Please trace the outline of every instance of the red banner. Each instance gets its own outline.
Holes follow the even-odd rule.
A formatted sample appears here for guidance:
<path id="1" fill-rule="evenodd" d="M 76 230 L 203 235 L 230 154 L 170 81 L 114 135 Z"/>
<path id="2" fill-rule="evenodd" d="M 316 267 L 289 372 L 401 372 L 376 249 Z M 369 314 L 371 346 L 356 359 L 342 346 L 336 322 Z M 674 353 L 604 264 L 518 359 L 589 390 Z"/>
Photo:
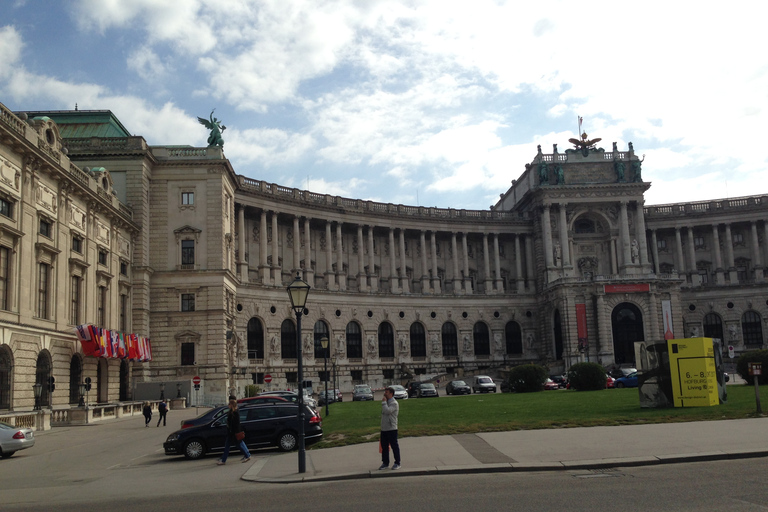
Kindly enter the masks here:
<path id="1" fill-rule="evenodd" d="M 639 283 L 637 284 L 622 284 L 604 285 L 604 293 L 625 293 L 646 292 L 650 292 L 650 283 Z"/>
<path id="2" fill-rule="evenodd" d="M 586 304 L 575 304 L 576 311 L 577 329 L 578 342 L 580 351 L 586 350 L 588 345 L 588 332 L 587 327 Z"/>

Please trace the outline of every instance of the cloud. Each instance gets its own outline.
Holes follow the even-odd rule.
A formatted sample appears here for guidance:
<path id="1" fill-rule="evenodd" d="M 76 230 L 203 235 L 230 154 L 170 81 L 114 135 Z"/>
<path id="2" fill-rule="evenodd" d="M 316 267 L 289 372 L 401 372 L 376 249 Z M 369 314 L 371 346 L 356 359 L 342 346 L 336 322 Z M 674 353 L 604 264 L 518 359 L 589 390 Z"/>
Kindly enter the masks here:
<path id="1" fill-rule="evenodd" d="M 0 77 L 7 76 L 12 73 L 13 68 L 20 59 L 21 51 L 23 46 L 21 36 L 14 26 L 10 26 L 0 27 Z"/>
<path id="2" fill-rule="evenodd" d="M 168 75 L 168 70 L 165 64 L 159 55 L 146 46 L 143 46 L 134 50 L 129 56 L 127 62 L 128 68 L 136 71 L 139 76 L 147 82 L 158 84 L 162 83 L 163 78 Z"/>

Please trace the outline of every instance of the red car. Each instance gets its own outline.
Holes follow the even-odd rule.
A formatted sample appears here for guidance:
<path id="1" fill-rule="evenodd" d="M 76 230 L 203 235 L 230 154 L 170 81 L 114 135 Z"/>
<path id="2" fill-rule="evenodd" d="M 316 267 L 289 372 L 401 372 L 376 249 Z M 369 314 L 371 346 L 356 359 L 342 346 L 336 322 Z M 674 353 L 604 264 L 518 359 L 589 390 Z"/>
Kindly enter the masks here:
<path id="1" fill-rule="evenodd" d="M 544 384 L 544 390 L 555 390 L 559 389 L 559 385 L 550 378 L 547 378 Z"/>
<path id="2" fill-rule="evenodd" d="M 606 389 L 610 389 L 614 388 L 615 379 L 614 378 L 607 374 L 606 375 Z"/>

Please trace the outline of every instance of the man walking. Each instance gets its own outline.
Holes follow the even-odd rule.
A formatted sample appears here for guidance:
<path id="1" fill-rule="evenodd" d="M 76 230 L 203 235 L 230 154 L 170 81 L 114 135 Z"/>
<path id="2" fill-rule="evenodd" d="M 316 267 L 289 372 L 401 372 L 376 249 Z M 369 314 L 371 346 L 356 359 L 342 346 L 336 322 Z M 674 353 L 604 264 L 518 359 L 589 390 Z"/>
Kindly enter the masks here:
<path id="1" fill-rule="evenodd" d="M 383 470 L 389 467 L 389 449 L 391 445 L 394 458 L 394 463 L 391 470 L 396 470 L 400 469 L 400 453 L 398 441 L 398 424 L 399 404 L 394 397 L 394 389 L 391 387 L 387 387 L 384 392 L 384 397 L 382 401 L 381 435 L 380 440 L 382 459 L 382 464 L 378 470 Z"/>
<path id="2" fill-rule="evenodd" d="M 168 411 L 168 407 L 164 399 L 159 403 L 158 410 L 160 417 L 157 424 L 157 427 L 159 427 L 161 422 L 163 423 L 163 426 L 166 426 L 166 416 Z"/>

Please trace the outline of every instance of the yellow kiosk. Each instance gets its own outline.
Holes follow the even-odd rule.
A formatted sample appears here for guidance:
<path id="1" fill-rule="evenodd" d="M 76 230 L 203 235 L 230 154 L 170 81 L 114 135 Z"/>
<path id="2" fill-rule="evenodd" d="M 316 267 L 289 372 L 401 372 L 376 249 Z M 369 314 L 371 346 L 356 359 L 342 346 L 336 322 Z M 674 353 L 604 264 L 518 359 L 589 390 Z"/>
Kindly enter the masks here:
<path id="1" fill-rule="evenodd" d="M 724 390 L 720 390 L 717 367 L 722 364 L 719 343 L 710 338 L 688 338 L 684 339 L 667 339 L 674 406 L 679 407 L 713 406 L 720 404 Z"/>

